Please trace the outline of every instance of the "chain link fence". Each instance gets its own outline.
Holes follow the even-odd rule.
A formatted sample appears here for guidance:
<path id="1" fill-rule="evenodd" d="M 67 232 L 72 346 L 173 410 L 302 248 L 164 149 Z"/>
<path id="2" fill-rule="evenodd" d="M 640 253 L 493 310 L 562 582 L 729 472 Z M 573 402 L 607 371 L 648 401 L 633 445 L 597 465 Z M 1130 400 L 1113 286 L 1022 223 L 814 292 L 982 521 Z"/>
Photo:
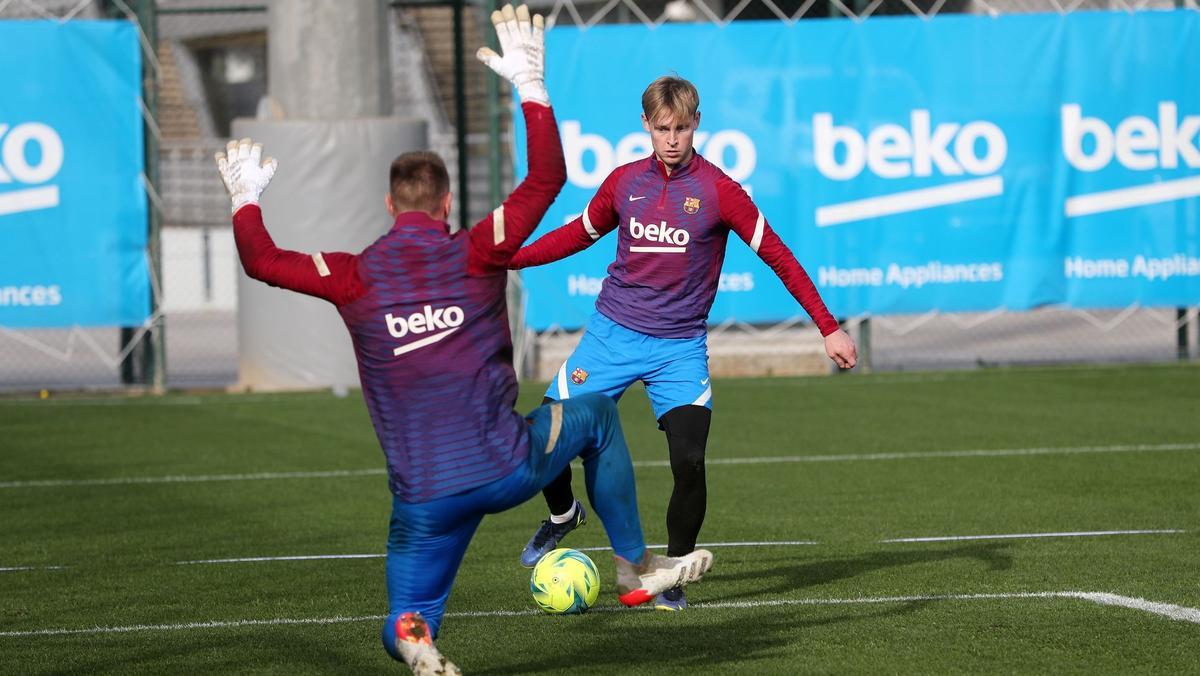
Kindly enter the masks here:
<path id="1" fill-rule="evenodd" d="M 237 383 L 237 259 L 229 218 L 229 201 L 213 167 L 213 154 L 225 146 L 234 118 L 254 116 L 268 89 L 267 36 L 270 3 L 235 0 L 142 0 L 153 11 L 154 31 L 143 31 L 144 46 L 149 47 L 148 34 L 157 36 L 153 50 L 143 53 L 149 81 L 158 98 L 146 134 L 158 145 L 157 189 L 149 191 L 151 206 L 160 214 L 160 278 L 154 279 L 155 296 L 162 303 L 144 328 L 17 330 L 0 326 L 0 392 L 51 389 L 107 389 L 140 385 L 138 347 L 159 318 L 165 323 L 165 378 L 167 386 L 187 388 L 227 387 Z M 472 57 L 490 25 L 483 7 L 471 5 L 461 14 L 464 76 L 459 83 L 455 71 L 454 8 L 451 2 L 391 2 L 388 14 L 394 111 L 428 121 L 431 148 L 445 158 L 456 193 L 454 211 L 473 223 L 494 208 L 493 196 L 513 183 L 508 146 L 494 142 L 502 135 L 511 136 L 506 90 L 495 89 L 489 101 L 487 72 Z M 139 19 L 137 0 L 0 0 L 0 19 L 41 19 L 61 22 L 105 18 Z M 460 204 L 457 120 L 463 113 L 468 200 Z M 461 108 L 455 104 L 458 97 L 471 102 Z M 492 119 L 505 126 L 492 129 Z"/>
<path id="2" fill-rule="evenodd" d="M 159 255 L 155 243 L 161 204 L 155 184 L 155 165 L 149 161 L 142 176 L 152 214 L 147 226 L 151 233 L 151 243 L 147 255 L 151 260 L 152 315 L 140 326 L 97 329 L 72 328 L 63 330 L 19 330 L 0 325 L 0 390 L 26 390 L 42 388 L 108 387 L 134 384 L 145 385 L 161 381 L 162 332 L 159 305 L 162 295 L 161 279 L 155 263 Z M 140 102 L 146 133 L 147 155 L 151 154 L 158 141 L 154 110 L 157 75 L 157 66 L 152 56 L 151 38 L 141 28 L 152 5 L 134 0 L 0 0 L 0 21 L 17 19 L 53 21 L 61 23 L 109 18 L 126 20 L 139 27 L 139 41 L 143 49 L 143 95 Z"/>
<path id="3" fill-rule="evenodd" d="M 931 313 L 909 316 L 846 317 L 843 325 L 856 337 L 862 355 L 860 371 L 978 368 L 991 366 L 1090 363 L 1160 362 L 1200 357 L 1198 308 L 1144 308 L 1135 306 L 1102 311 L 1049 307 L 1027 312 Z M 949 14 L 1065 13 L 1096 10 L 1136 11 L 1181 8 L 1200 9 L 1196 0 L 818 0 L 547 0 L 530 3 L 548 14 L 548 23 L 586 28 L 607 23 L 641 24 L 650 29 L 669 22 L 705 22 L 720 25 L 746 20 L 776 20 L 788 23 L 804 20 L 839 18 L 856 22 L 889 15 L 913 15 L 929 20 Z M 715 375 L 739 375 L 827 373 L 834 369 L 825 355 L 818 333 L 802 314 L 769 326 L 730 321 L 711 328 L 709 338 L 710 366 Z M 552 378 L 583 332 L 554 329 L 538 334 L 527 332 L 518 360 L 527 376 L 543 380 Z"/>
<path id="4" fill-rule="evenodd" d="M 107 329 L 22 330 L 0 327 L 0 390 L 118 388 L 145 381 L 138 350 L 159 320 L 163 320 L 165 381 L 171 387 L 226 387 L 237 383 L 237 259 L 230 230 L 227 200 L 211 160 L 227 139 L 233 118 L 255 115 L 268 86 L 267 47 L 269 3 L 221 0 L 0 0 L 0 18 L 66 21 L 154 16 L 153 30 L 142 30 L 150 89 L 158 95 L 148 108 L 148 135 L 158 147 L 157 181 L 149 181 L 151 204 L 161 218 L 155 291 L 158 311 L 145 326 Z M 889 370 L 1080 362 L 1151 362 L 1198 356 L 1194 337 L 1185 341 L 1183 331 L 1197 323 L 1197 310 L 1131 308 L 1101 312 L 1053 308 L 1021 313 L 937 314 L 846 319 L 868 354 L 871 368 Z M 466 4 L 461 15 L 461 47 L 456 50 L 453 2 L 389 2 L 389 29 L 394 111 L 427 120 L 432 148 L 445 158 L 456 187 L 462 142 L 468 199 L 454 208 L 471 223 L 485 215 L 512 185 L 512 119 L 507 87 L 497 87 L 472 53 L 488 36 L 490 4 Z M 875 16 L 906 14 L 929 18 L 948 13 L 1070 12 L 1097 9 L 1139 10 L 1186 6 L 1197 9 L 1196 1 L 1006 0 L 534 0 L 528 4 L 555 25 L 591 26 L 608 23 L 727 22 L 749 20 L 869 19 Z M 770 327 L 729 322 L 714 328 L 710 341 L 714 374 L 795 373 L 829 371 L 814 330 L 800 316 Z M 548 378 L 577 341 L 578 333 L 552 330 L 539 335 L 521 330 L 516 332 L 519 371 L 527 377 Z M 512 304 L 518 328 L 523 300 L 518 285 Z"/>

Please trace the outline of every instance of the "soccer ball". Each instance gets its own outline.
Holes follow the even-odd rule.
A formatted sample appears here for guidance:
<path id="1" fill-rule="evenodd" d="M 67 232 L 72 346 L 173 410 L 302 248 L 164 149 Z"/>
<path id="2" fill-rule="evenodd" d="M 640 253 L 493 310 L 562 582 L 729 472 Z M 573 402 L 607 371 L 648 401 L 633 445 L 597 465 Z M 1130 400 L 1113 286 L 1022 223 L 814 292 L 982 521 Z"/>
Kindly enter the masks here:
<path id="1" fill-rule="evenodd" d="M 530 582 L 531 593 L 538 606 L 548 614 L 576 614 L 584 612 L 597 601 L 600 587 L 598 570 L 592 560 L 586 555 L 574 549 L 560 548 L 552 551 L 543 556 L 533 569 Z"/>

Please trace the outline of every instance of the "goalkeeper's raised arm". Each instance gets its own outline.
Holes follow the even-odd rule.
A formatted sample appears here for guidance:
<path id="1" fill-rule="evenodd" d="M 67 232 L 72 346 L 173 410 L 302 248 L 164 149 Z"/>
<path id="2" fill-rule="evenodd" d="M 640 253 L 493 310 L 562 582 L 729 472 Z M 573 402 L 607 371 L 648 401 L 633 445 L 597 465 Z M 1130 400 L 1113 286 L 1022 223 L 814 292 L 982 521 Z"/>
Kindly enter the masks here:
<path id="1" fill-rule="evenodd" d="M 528 174 L 503 203 L 475 226 L 471 232 L 471 272 L 476 274 L 493 273 L 507 269 L 510 260 L 539 223 L 566 181 L 566 172 L 560 138 L 544 81 L 544 21 L 540 15 L 531 15 L 524 4 L 516 9 L 507 4 L 502 11 L 493 12 L 492 17 L 503 56 L 486 47 L 478 49 L 477 57 L 517 89 L 526 123 Z"/>
<path id="2" fill-rule="evenodd" d="M 324 299 L 339 306 L 361 295 L 362 286 L 355 271 L 354 255 L 342 252 L 323 252 L 309 254 L 279 248 L 265 227 L 259 201 L 277 168 L 276 159 L 263 156 L 262 145 L 247 138 L 229 142 L 225 151 L 216 154 L 218 170 L 231 199 L 234 240 L 243 268 L 249 277 L 271 285 Z"/>

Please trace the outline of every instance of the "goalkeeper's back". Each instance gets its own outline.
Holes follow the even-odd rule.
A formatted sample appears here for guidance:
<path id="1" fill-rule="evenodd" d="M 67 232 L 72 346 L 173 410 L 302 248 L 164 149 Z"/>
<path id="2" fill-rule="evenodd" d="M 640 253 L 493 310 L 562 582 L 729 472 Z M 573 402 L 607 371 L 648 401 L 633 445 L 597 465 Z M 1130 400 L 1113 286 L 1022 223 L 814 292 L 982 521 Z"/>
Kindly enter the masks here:
<path id="1" fill-rule="evenodd" d="M 359 254 L 325 252 L 311 255 L 278 249 L 265 229 L 258 204 L 245 204 L 234 213 L 234 236 L 247 275 L 273 285 L 324 298 L 336 305 L 350 332 L 357 358 L 364 397 L 388 463 L 390 488 L 404 502 L 423 502 L 474 488 L 509 474 L 529 453 L 524 419 L 513 410 L 517 394 L 505 295 L 508 262 L 537 225 L 565 181 L 566 173 L 557 127 L 549 105 L 523 103 L 528 139 L 529 174 L 502 204 L 468 232 L 449 233 L 447 223 L 450 201 L 448 176 L 441 160 L 431 153 L 408 153 L 393 163 L 388 206 L 396 221 L 390 230 Z"/>
<path id="2" fill-rule="evenodd" d="M 517 394 L 505 300 L 506 274 L 471 275 L 469 237 L 464 233 L 448 236 L 445 224 L 417 211 L 401 214 L 392 230 L 357 256 L 358 272 L 366 288 L 364 296 L 338 308 L 353 338 L 365 400 L 389 465 L 391 490 L 407 502 L 419 502 L 459 492 L 503 477 L 526 458 L 528 450 L 524 421 L 513 409 Z"/>

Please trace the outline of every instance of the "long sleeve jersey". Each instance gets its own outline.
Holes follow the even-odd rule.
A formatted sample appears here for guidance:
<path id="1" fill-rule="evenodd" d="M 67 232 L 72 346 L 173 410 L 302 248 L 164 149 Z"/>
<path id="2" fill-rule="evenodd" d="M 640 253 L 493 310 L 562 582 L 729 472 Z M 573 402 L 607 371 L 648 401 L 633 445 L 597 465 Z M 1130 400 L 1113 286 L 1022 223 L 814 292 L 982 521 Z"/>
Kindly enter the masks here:
<path id="1" fill-rule="evenodd" d="M 554 262 L 586 248 L 616 228 L 618 233 L 616 260 L 610 265 L 596 304 L 597 310 L 620 325 L 649 335 L 667 338 L 695 337 L 705 334 L 708 315 L 715 298 L 729 231 L 733 231 L 767 263 L 826 336 L 839 329 L 808 275 L 739 184 L 698 153 L 686 164 L 668 174 L 660 160 L 653 156 L 618 167 L 607 177 L 580 216 L 519 251 L 509 264 L 516 269 Z"/>
<path id="2" fill-rule="evenodd" d="M 565 166 L 553 110 L 537 103 L 524 103 L 530 164 L 528 176 L 499 207 L 468 231 L 450 234 L 446 223 L 421 212 L 400 213 L 390 230 L 360 253 L 327 252 L 307 254 L 279 249 L 265 228 L 258 205 L 243 206 L 233 217 L 235 241 L 246 274 L 274 286 L 321 298 L 335 304 L 349 331 L 356 355 L 364 398 L 387 462 L 390 490 L 404 502 L 422 502 L 468 490 L 507 475 L 530 453 L 523 418 L 513 410 L 517 395 L 505 293 L 509 261 L 536 226 L 565 182 Z"/>

